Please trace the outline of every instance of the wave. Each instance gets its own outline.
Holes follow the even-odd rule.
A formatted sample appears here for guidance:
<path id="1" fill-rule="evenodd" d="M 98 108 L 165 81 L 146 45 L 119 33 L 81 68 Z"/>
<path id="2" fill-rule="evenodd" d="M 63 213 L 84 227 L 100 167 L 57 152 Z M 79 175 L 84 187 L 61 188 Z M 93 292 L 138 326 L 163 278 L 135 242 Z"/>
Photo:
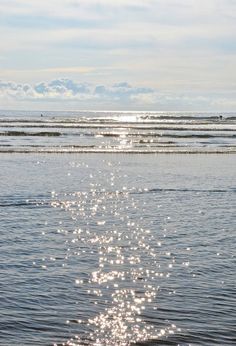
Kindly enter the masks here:
<path id="1" fill-rule="evenodd" d="M 15 136 L 13 137 L 20 136 L 37 136 L 52 137 L 57 137 L 61 135 L 61 133 L 57 132 L 33 132 L 16 131 L 7 131 L 3 132 L 0 132 L 0 136 Z"/>
<path id="2" fill-rule="evenodd" d="M 213 134 L 205 133 L 178 133 L 174 132 L 174 133 L 167 132 L 163 133 L 157 132 L 127 132 L 129 133 L 115 132 L 76 132 L 72 133 L 52 132 L 47 131 L 43 132 L 36 132 L 14 131 L 3 131 L 5 132 L 0 132 L 0 136 L 16 137 L 20 137 L 29 136 L 33 137 L 37 136 L 42 137 L 49 137 L 70 136 L 76 136 L 99 137 L 129 137 L 127 138 L 134 137 L 158 137 L 163 138 L 161 137 L 176 138 L 236 138 L 236 134 L 226 133 L 217 133 Z M 234 131 L 233 129 L 229 131 Z"/>
<path id="3" fill-rule="evenodd" d="M 4 203 L 0 203 L 0 206 L 1 208 L 6 207 L 30 207 L 35 206 L 43 208 L 51 206 L 48 204 L 47 206 L 44 202 L 43 204 L 40 202 L 35 201 L 25 202 L 15 201 L 17 202 L 7 203 L 9 202 Z"/>
<path id="4" fill-rule="evenodd" d="M 197 148 L 193 147 L 186 147 L 164 148 L 151 148 L 149 147 L 145 149 L 133 148 L 129 149 L 123 148 L 110 148 L 88 147 L 55 147 L 43 147 L 0 147 L 0 153 L 20 153 L 25 154 L 29 153 L 48 154 L 87 154 L 91 153 L 98 154 L 236 154 L 236 147 L 214 147 L 210 148 L 206 147 Z"/>
<path id="5" fill-rule="evenodd" d="M 224 137 L 232 138 L 236 138 L 236 134 L 223 134 L 225 133 L 217 134 L 210 134 L 204 133 L 206 134 L 190 133 L 182 134 L 174 133 L 163 133 L 147 132 L 142 133 L 138 132 L 130 133 L 130 132 L 125 134 L 116 132 L 101 132 L 100 131 L 99 136 L 108 137 L 118 137 L 122 136 L 131 137 L 162 137 L 183 138 L 214 138 L 219 137 L 226 138 Z M 91 133 L 85 133 L 82 135 L 90 135 L 88 136 L 94 135 Z M 98 135 L 99 134 L 94 134 L 96 135 Z"/>
<path id="6" fill-rule="evenodd" d="M 166 120 L 170 119 L 174 119 L 179 120 L 177 119 L 190 120 L 205 120 L 210 121 L 214 120 L 215 121 L 220 119 L 221 120 L 236 120 L 236 116 L 225 115 L 223 116 L 217 114 L 217 115 L 208 116 L 204 115 L 197 115 L 199 116 L 193 115 L 155 115 L 141 116 L 142 119 L 153 119 L 151 120 L 159 119 Z"/>
<path id="7" fill-rule="evenodd" d="M 25 115 L 23 113 L 11 112 L 0 118 L 0 152 L 5 153 L 15 152 L 28 153 L 36 152 L 51 153 L 136 153 L 142 154 L 165 153 L 235 153 L 236 143 L 236 118 L 235 113 L 183 113 L 171 112 L 167 113 L 147 112 L 78 112 L 70 115 L 65 113 L 47 112 L 43 117 L 39 112 Z"/>
<path id="8" fill-rule="evenodd" d="M 29 196 L 9 195 L 3 195 L 5 196 L 0 196 L 0 206 L 1 208 L 8 207 L 27 207 L 29 208 L 33 206 L 42 207 L 49 207 L 50 205 L 50 196 L 48 195 L 46 196 L 42 195 L 31 197 L 33 196 Z"/>
<path id="9" fill-rule="evenodd" d="M 236 188 L 222 189 L 202 189 L 176 188 L 154 188 L 152 189 L 145 189 L 141 191 L 133 192 L 135 194 L 153 193 L 166 192 L 188 192 L 193 193 L 191 192 L 202 193 L 234 193 L 236 192 Z"/>
<path id="10" fill-rule="evenodd" d="M 26 125 L 22 124 L 10 124 L 6 123 L 2 127 L 7 128 L 42 128 L 73 129 L 101 129 L 108 128 L 121 129 L 154 130 L 182 131 L 222 131 L 231 132 L 236 131 L 236 127 L 224 127 L 228 125 L 222 124 L 218 124 L 213 126 L 210 124 L 205 124 L 204 128 L 197 125 L 193 126 L 192 124 L 183 126 L 181 127 L 172 123 L 171 126 L 168 124 L 158 126 L 150 124 L 140 125 L 140 123 L 134 124 L 114 124 L 110 123 L 102 124 L 81 124 L 75 123 L 77 124 L 62 124 L 58 123 L 48 124 L 42 123 L 44 124 L 37 124 L 31 123 Z M 13 131 L 7 131 L 10 132 L 15 132 Z M 0 122 L 0 127 L 2 126 Z"/>

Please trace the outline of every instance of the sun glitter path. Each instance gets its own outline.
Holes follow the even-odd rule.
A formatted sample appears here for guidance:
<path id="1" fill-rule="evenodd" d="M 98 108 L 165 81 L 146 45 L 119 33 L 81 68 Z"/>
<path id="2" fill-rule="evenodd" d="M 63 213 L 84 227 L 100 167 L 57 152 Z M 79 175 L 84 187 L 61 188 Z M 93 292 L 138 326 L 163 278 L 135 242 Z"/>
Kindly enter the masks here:
<path id="1" fill-rule="evenodd" d="M 162 245 L 160 241 L 156 241 L 145 220 L 145 204 L 140 197 L 141 190 L 120 185 L 120 180 L 124 181 L 125 177 L 121 176 L 119 164 L 104 172 L 100 171 L 89 175 L 89 190 L 69 193 L 60 195 L 55 192 L 52 193 L 52 207 L 61 209 L 67 212 L 73 220 L 75 227 L 70 233 L 62 228 L 58 229 L 58 234 L 62 233 L 66 234 L 67 252 L 65 258 L 67 264 L 76 262 L 77 278 L 75 282 L 78 288 L 78 296 L 82 292 L 88 306 L 80 315 L 87 316 L 83 319 L 70 319 L 67 323 L 77 323 L 80 327 L 80 333 L 61 345 L 93 345 L 126 346 L 133 343 L 165 337 L 176 332 L 177 327 L 167 323 L 158 328 L 145 319 L 146 311 L 157 310 L 157 296 L 161 281 L 169 278 L 174 259 L 167 255 L 168 260 L 161 265 L 158 259 Z M 72 163 L 72 169 L 81 168 L 81 164 Z M 87 272 L 83 270 L 87 261 Z M 86 170 L 86 165 L 82 168 Z"/>

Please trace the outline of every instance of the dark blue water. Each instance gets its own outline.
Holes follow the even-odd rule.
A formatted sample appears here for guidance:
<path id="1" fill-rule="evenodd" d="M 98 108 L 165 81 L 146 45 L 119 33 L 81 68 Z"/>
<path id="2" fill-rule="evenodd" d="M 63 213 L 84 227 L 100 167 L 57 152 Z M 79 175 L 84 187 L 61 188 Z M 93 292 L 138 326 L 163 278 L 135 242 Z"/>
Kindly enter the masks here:
<path id="1" fill-rule="evenodd" d="M 27 346 L 66 345 L 127 346 L 132 344 L 144 345 L 236 345 L 235 321 L 236 285 L 235 246 L 236 174 L 235 155 L 152 155 L 84 154 L 72 155 L 14 154 L 1 154 L 0 187 L 0 346 L 21 345 Z"/>

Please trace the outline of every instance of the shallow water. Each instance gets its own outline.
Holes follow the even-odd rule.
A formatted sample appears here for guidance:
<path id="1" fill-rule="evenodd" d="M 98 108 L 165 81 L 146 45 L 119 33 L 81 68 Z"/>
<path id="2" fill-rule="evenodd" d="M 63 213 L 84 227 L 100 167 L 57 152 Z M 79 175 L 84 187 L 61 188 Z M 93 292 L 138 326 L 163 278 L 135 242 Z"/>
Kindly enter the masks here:
<path id="1" fill-rule="evenodd" d="M 1 154 L 0 225 L 0 345 L 44 346 L 53 345 L 127 346 L 132 344 L 144 345 L 232 345 L 236 343 L 235 326 L 236 315 L 235 311 L 236 295 L 235 246 L 236 168 L 234 155 L 116 155 L 104 154 L 53 155 Z"/>
<path id="2" fill-rule="evenodd" d="M 111 152 L 134 153 L 236 153 L 236 113 L 227 113 L 157 112 L 37 112 L 0 111 L 0 152 L 16 152 L 20 153 L 35 152 L 59 153 L 92 152 L 107 153 Z"/>

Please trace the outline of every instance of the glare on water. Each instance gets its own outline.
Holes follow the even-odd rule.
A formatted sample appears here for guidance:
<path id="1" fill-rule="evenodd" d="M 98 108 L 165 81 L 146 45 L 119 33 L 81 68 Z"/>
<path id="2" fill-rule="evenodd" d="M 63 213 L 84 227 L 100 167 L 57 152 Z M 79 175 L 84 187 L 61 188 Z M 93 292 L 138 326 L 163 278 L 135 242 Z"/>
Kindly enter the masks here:
<path id="1" fill-rule="evenodd" d="M 81 290 L 85 293 L 84 297 L 91 306 L 92 315 L 86 318 L 78 320 L 77 324 L 86 325 L 87 335 L 76 335 L 65 344 L 70 345 L 79 345 L 89 339 L 91 345 L 126 346 L 136 342 L 155 339 L 175 333 L 177 327 L 173 324 L 167 323 L 159 328 L 144 320 L 145 310 L 156 311 L 159 286 L 162 279 L 167 278 L 171 275 L 170 271 L 173 265 L 173 256 L 168 256 L 169 260 L 164 266 L 160 265 L 161 242 L 156 239 L 149 228 L 149 224 L 142 218 L 146 203 L 135 198 L 135 188 L 128 189 L 124 186 L 119 186 L 120 173 L 118 164 L 111 172 L 107 173 L 105 177 L 103 172 L 99 171 L 89 175 L 90 191 L 76 191 L 62 196 L 53 192 L 51 206 L 66 211 L 74 221 L 74 228 L 67 240 L 69 247 L 67 257 L 76 257 L 77 265 L 77 278 L 74 283 L 78 286 L 78 295 Z M 84 258 L 89 258 L 93 265 L 89 267 L 86 273 L 80 271 L 80 261 L 84 261 Z M 102 175 L 105 182 L 101 183 L 100 175 Z M 74 162 L 72 166 L 77 167 Z M 59 229 L 59 233 L 64 231 Z"/>
<path id="2" fill-rule="evenodd" d="M 232 345 L 234 341 L 235 301 L 235 198 L 236 196 L 234 155 L 169 155 L 94 155 L 90 154 L 58 155 L 2 154 L 0 176 L 2 181 L 0 199 L 1 266 L 0 345 L 25 345 L 29 346 L 54 345 L 88 346 L 175 345 L 185 346 Z"/>

